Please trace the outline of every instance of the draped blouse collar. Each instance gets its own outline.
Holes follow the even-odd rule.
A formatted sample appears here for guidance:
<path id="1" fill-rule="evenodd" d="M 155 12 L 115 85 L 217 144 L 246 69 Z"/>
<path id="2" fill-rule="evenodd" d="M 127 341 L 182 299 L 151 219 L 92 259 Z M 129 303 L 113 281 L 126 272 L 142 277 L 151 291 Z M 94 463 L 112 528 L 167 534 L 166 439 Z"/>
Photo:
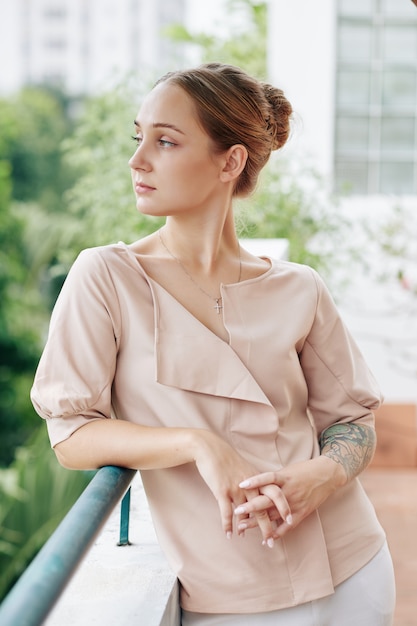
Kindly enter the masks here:
<path id="1" fill-rule="evenodd" d="M 127 254 L 129 260 L 148 283 L 154 303 L 156 354 L 156 378 L 158 383 L 200 393 L 244 400 L 267 405 L 272 408 L 271 403 L 244 363 L 230 344 L 220 338 L 203 324 L 163 287 L 147 274 L 140 261 L 140 255 L 136 253 L 127 245 L 120 242 Z M 272 266 L 260 276 L 233 284 L 220 286 L 222 297 L 227 310 L 228 293 L 254 282 L 263 282 L 273 270 L 274 261 L 266 256 Z M 227 318 L 225 322 L 227 328 Z"/>

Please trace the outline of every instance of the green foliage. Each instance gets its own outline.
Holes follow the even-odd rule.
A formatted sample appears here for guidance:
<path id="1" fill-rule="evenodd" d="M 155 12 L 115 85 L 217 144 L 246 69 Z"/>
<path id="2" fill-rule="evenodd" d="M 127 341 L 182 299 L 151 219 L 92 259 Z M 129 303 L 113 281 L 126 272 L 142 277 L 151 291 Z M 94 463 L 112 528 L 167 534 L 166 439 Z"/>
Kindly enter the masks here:
<path id="1" fill-rule="evenodd" d="M 173 40 L 193 45 L 199 49 L 204 62 L 217 62 L 226 63 L 238 66 L 261 79 L 265 79 L 267 72 L 266 40 L 267 36 L 267 3 L 250 0 L 228 0 L 226 6 L 228 27 L 224 35 L 208 35 L 204 33 L 192 33 L 182 25 L 176 24 L 167 28 L 165 34 Z M 225 20 L 223 14 L 222 16 L 223 23 Z"/>
<path id="2" fill-rule="evenodd" d="M 25 88 L 10 99 L 0 99 L 0 427 L 2 435 L 0 439 L 0 466 L 9 464 L 13 457 L 15 447 L 24 441 L 38 422 L 29 399 L 29 393 L 45 330 L 45 317 L 48 307 L 39 290 L 39 279 L 47 272 L 60 241 L 60 233 L 67 221 L 61 196 L 72 180 L 69 169 L 62 166 L 61 141 L 71 132 L 73 124 L 69 111 L 71 102 L 62 94 L 47 88 Z"/>
<path id="3" fill-rule="evenodd" d="M 362 224 L 362 229 L 383 261 L 378 264 L 373 263 L 372 272 L 376 281 L 381 282 L 396 280 L 403 290 L 408 293 L 410 304 L 409 313 L 411 318 L 415 315 L 415 298 L 417 294 L 417 224 L 415 218 L 415 207 L 405 202 L 392 205 L 388 211 L 380 211 L 378 219 Z M 404 302 L 404 311 L 408 308 Z"/>
<path id="4" fill-rule="evenodd" d="M 122 84 L 111 92 L 88 100 L 72 137 L 63 143 L 65 166 L 77 172 L 76 182 L 64 196 L 69 218 L 65 232 L 61 232 L 61 242 L 58 260 L 66 266 L 72 262 L 76 254 L 83 248 L 128 239 L 133 240 L 155 229 L 155 221 L 136 212 L 128 161 L 134 150 L 134 144 L 130 140 L 134 131 L 133 122 L 140 104 L 140 98 L 150 89 L 150 83 L 133 86 L 127 82 Z"/>
<path id="5" fill-rule="evenodd" d="M 404 264 L 412 263 L 417 264 L 417 228 L 414 207 L 410 210 L 405 206 L 399 204 L 392 207 L 388 218 L 385 219 L 379 229 L 374 235 L 378 237 L 379 242 L 382 249 L 387 256 L 397 259 Z"/>
<path id="6" fill-rule="evenodd" d="M 288 240 L 290 261 L 309 265 L 324 273 L 329 272 L 335 262 L 334 251 L 338 240 L 343 236 L 345 221 L 329 203 L 323 193 L 323 185 L 321 179 L 311 170 L 302 172 L 303 186 L 297 183 L 297 175 L 290 171 L 288 163 L 283 160 L 279 154 L 273 154 L 261 175 L 257 189 L 249 199 L 240 202 L 238 221 L 240 233 L 246 237 L 273 238 L 284 238 Z"/>
<path id="7" fill-rule="evenodd" d="M 33 371 L 37 361 L 38 347 L 38 339 L 36 331 L 32 323 L 36 317 L 31 317 L 34 310 L 31 300 L 33 293 L 26 289 L 26 268 L 23 242 L 24 223 L 13 211 L 9 200 L 11 192 L 10 167 L 6 161 L 1 161 L 0 166 L 0 432 L 0 465 L 7 465 L 12 459 L 15 446 L 21 443 L 31 431 L 31 419 L 34 413 L 29 401 L 28 394 Z"/>
<path id="8" fill-rule="evenodd" d="M 2 505 L 0 512 L 0 600 L 6 593 L 57 526 L 85 488 L 92 476 L 92 472 L 77 472 L 66 470 L 57 464 L 55 455 L 50 448 L 45 428 L 40 426 L 25 447 L 18 449 L 15 460 L 8 469 L 0 470 L 0 498 Z"/>
<path id="9" fill-rule="evenodd" d="M 27 87 L 10 100 L 0 100 L 0 158 L 8 161 L 11 167 L 12 199 L 20 201 L 38 201 L 48 210 L 60 210 L 60 197 L 63 191 L 70 183 L 67 171 L 63 169 L 60 157 L 60 143 L 71 130 L 72 125 L 67 110 L 68 103 L 63 96 L 45 88 Z"/>

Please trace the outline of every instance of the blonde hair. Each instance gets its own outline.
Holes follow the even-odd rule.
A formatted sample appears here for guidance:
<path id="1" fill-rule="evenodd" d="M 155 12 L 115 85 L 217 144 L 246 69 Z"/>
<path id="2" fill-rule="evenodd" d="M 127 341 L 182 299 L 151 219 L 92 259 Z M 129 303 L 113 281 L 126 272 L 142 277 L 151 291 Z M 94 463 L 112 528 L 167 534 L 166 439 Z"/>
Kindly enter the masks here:
<path id="1" fill-rule="evenodd" d="M 272 151 L 281 148 L 287 141 L 290 130 L 291 105 L 285 97 L 283 91 L 250 76 L 239 67 L 217 63 L 208 63 L 192 69 L 169 72 L 157 81 L 156 85 L 166 81 L 182 88 L 194 102 L 200 123 L 211 139 L 216 150 L 223 152 L 233 145 L 242 144 L 247 148 L 248 156 L 247 161 L 234 189 L 234 196 L 245 196 L 251 193 L 255 187 L 260 172 L 268 160 Z"/>

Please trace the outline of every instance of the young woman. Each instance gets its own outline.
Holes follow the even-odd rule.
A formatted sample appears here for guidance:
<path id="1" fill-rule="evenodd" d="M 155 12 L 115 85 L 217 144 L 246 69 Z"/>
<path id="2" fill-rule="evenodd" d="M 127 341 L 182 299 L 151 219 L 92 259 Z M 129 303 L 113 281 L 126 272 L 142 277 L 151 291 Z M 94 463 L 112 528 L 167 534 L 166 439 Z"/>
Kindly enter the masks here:
<path id="1" fill-rule="evenodd" d="M 83 251 L 69 273 L 52 316 L 49 336 L 36 376 L 31 399 L 46 423 L 59 462 L 70 469 L 95 468 L 108 464 L 140 468 L 159 540 L 180 581 L 183 626 L 284 624 L 302 626 L 391 625 L 394 596 L 392 565 L 384 536 L 373 509 L 356 477 L 368 465 L 376 445 L 372 412 L 380 403 L 380 393 L 359 351 L 342 322 L 328 292 L 319 276 L 307 266 L 253 256 L 240 248 L 233 220 L 233 198 L 249 195 L 272 151 L 285 145 L 293 109 L 280 90 L 252 78 L 238 68 L 210 63 L 191 70 L 169 73 L 160 80 L 146 98 L 135 120 L 136 151 L 129 162 L 138 211 L 167 219 L 162 229 L 132 244 L 121 243 Z"/>

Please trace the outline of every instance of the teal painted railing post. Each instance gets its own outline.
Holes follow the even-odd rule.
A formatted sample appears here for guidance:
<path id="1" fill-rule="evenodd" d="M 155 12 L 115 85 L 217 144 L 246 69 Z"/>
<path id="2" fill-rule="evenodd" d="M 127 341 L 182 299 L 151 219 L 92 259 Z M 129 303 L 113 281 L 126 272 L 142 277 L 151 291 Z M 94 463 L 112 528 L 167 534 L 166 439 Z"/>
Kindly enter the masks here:
<path id="1" fill-rule="evenodd" d="M 122 500 L 121 504 L 120 513 L 120 530 L 119 541 L 118 545 L 123 546 L 130 545 L 129 536 L 130 509 L 131 493 L 131 488 L 130 486 Z"/>

